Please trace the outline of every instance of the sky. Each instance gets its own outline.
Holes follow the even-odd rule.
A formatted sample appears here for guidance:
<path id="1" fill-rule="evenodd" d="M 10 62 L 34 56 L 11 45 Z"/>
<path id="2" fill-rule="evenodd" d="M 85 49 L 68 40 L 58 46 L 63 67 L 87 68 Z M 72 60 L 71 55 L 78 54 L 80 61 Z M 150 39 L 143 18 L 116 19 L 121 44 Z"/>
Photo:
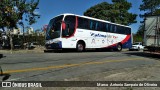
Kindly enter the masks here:
<path id="1" fill-rule="evenodd" d="M 38 6 L 39 9 L 35 11 L 41 15 L 41 18 L 36 21 L 38 22 L 30 26 L 34 28 L 34 30 L 42 28 L 43 26 L 48 24 L 51 18 L 52 18 L 60 14 L 66 13 L 70 13 L 74 14 L 83 15 L 84 12 L 92 6 L 96 5 L 97 4 L 105 1 L 106 2 L 111 3 L 111 0 L 40 0 L 40 2 Z M 132 7 L 129 11 L 129 12 L 134 13 L 138 15 L 137 18 L 137 23 L 130 25 L 131 29 L 132 27 L 132 32 L 135 33 L 136 33 L 139 27 L 140 23 L 143 19 L 139 17 L 139 14 L 143 13 L 141 11 L 140 13 L 139 7 L 142 2 L 140 1 L 142 0 L 127 0 L 127 1 L 132 3 Z"/>

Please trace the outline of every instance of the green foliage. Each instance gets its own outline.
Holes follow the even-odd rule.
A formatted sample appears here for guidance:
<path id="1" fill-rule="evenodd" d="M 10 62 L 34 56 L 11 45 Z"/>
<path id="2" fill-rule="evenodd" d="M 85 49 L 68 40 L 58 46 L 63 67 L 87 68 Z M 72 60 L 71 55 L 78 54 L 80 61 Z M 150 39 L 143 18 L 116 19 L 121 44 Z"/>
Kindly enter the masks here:
<path id="1" fill-rule="evenodd" d="M 141 24 L 139 28 L 138 29 L 137 33 L 135 33 L 139 36 L 143 36 L 144 34 L 144 28 L 145 30 L 144 24 Z"/>
<path id="2" fill-rule="evenodd" d="M 45 42 L 45 37 L 42 35 L 37 36 L 35 35 L 27 35 L 29 36 L 25 36 L 26 42 L 32 43 L 30 42 L 35 42 L 39 45 L 40 45 L 44 46 Z M 23 46 L 23 36 L 14 35 L 13 38 L 14 42 L 13 40 L 13 45 L 19 45 Z"/>
<path id="3" fill-rule="evenodd" d="M 36 0 L 27 1 L 29 0 L 1 0 L 0 7 L 0 27 L 8 27 L 10 28 L 17 27 L 18 22 L 21 20 L 26 20 L 30 25 L 36 22 L 36 19 L 40 17 L 41 16 L 37 14 L 36 15 L 34 11 L 36 10 L 39 2 L 39 0 L 35 1 Z"/>
<path id="4" fill-rule="evenodd" d="M 156 9 L 154 13 L 153 11 L 153 15 L 160 15 L 160 9 Z"/>
<path id="5" fill-rule="evenodd" d="M 160 0 L 142 0 L 142 4 L 140 6 L 140 10 L 143 11 L 147 11 L 146 14 L 147 15 L 153 15 L 156 10 L 160 7 Z"/>
<path id="6" fill-rule="evenodd" d="M 36 10 L 39 3 L 39 0 L 1 0 L 0 3 L 0 28 L 4 29 L 2 28 L 6 27 L 11 29 L 9 30 L 13 30 L 13 28 L 17 28 L 17 24 L 19 24 L 23 26 L 24 28 L 24 25 L 22 21 L 24 20 L 28 22 L 29 25 L 30 23 L 30 25 L 34 23 L 36 23 L 36 19 L 40 18 L 40 15 L 36 14 L 35 11 Z M 12 37 L 13 37 L 10 33 L 9 35 L 10 39 L 11 51 L 13 48 L 13 41 Z"/>
<path id="7" fill-rule="evenodd" d="M 133 35 L 133 41 L 136 42 L 142 42 L 143 41 L 144 33 L 144 24 L 141 24 L 139 27 L 139 28 L 136 34 Z"/>
<path id="8" fill-rule="evenodd" d="M 146 11 L 144 15 L 140 15 L 140 17 L 144 18 L 144 16 L 156 15 L 160 15 L 160 8 L 159 10 L 160 4 L 160 0 L 142 0 L 142 4 L 141 4 L 139 9 L 142 11 Z M 140 40 L 143 39 L 143 35 L 145 35 L 143 33 L 144 29 L 144 25 L 143 24 L 141 25 L 140 26 L 136 34 L 135 38 L 139 38 Z"/>
<path id="9" fill-rule="evenodd" d="M 84 14 L 86 16 L 92 17 L 96 18 L 110 21 L 116 23 L 127 25 L 129 25 L 133 23 L 136 23 L 136 16 L 138 15 L 130 13 L 128 11 L 132 6 L 133 5 L 125 0 L 112 0 L 113 4 L 109 4 L 108 2 L 103 2 L 92 7 L 85 11 Z"/>
<path id="10" fill-rule="evenodd" d="M 143 40 L 143 36 L 140 36 L 135 34 L 134 36 L 133 34 L 133 42 L 142 42 Z"/>

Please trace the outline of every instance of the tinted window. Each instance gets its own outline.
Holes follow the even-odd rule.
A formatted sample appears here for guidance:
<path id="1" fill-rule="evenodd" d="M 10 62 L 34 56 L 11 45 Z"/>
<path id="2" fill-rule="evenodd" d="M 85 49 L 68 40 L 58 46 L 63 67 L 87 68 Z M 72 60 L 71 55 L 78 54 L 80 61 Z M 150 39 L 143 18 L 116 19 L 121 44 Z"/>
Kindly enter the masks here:
<path id="1" fill-rule="evenodd" d="M 78 17 L 78 28 L 80 28 L 84 29 L 84 27 L 83 18 Z"/>
<path id="2" fill-rule="evenodd" d="M 120 34 L 125 34 L 125 28 L 121 26 L 120 27 Z"/>
<path id="3" fill-rule="evenodd" d="M 90 30 L 96 30 L 97 26 L 97 22 L 93 20 L 90 20 Z"/>
<path id="4" fill-rule="evenodd" d="M 90 29 L 89 22 L 89 20 L 84 18 L 78 17 L 78 28 L 85 29 Z"/>
<path id="5" fill-rule="evenodd" d="M 100 31 L 109 32 L 121 34 L 131 34 L 131 29 L 127 27 L 120 26 L 108 23 L 97 21 L 84 18 L 80 17 L 78 17 L 78 28 L 92 30 Z"/>
<path id="6" fill-rule="evenodd" d="M 117 26 L 117 33 L 120 34 L 120 26 Z"/>
<path id="7" fill-rule="evenodd" d="M 114 25 L 112 24 L 110 24 L 110 32 L 113 32 L 114 30 Z"/>
<path id="8" fill-rule="evenodd" d="M 109 23 L 105 24 L 105 31 L 108 32 L 109 32 L 109 24 L 107 24 Z"/>
<path id="9" fill-rule="evenodd" d="M 101 26 L 102 31 L 106 32 L 106 23 L 102 23 L 102 28 Z"/>
<path id="10" fill-rule="evenodd" d="M 93 22 L 94 21 L 90 20 L 90 28 L 92 31 L 93 27 Z"/>
<path id="11" fill-rule="evenodd" d="M 126 33 L 124 34 L 128 34 L 126 35 L 131 34 L 131 28 L 126 27 L 126 31 L 125 29 Z"/>
<path id="12" fill-rule="evenodd" d="M 116 26 L 116 33 L 123 34 L 127 34 L 125 35 L 131 34 L 131 29 L 127 27 L 120 26 Z"/>
<path id="13" fill-rule="evenodd" d="M 118 26 L 114 25 L 114 33 L 117 33 L 117 27 Z"/>
<path id="14" fill-rule="evenodd" d="M 70 36 L 71 35 L 74 33 L 75 27 L 76 17 L 74 16 L 66 16 L 64 21 L 65 21 L 66 24 L 67 34 Z M 66 34 L 66 33 L 62 33 L 65 34 Z M 65 29 L 65 31 L 66 31 L 66 30 Z"/>

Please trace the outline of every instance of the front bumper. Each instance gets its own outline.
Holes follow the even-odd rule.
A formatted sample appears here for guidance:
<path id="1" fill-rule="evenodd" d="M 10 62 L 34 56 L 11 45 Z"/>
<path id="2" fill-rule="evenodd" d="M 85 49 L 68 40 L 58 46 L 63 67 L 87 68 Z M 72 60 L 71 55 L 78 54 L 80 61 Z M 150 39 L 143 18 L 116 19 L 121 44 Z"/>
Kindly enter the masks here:
<path id="1" fill-rule="evenodd" d="M 46 49 L 62 49 L 62 42 L 61 41 L 57 43 L 47 44 L 45 45 Z"/>

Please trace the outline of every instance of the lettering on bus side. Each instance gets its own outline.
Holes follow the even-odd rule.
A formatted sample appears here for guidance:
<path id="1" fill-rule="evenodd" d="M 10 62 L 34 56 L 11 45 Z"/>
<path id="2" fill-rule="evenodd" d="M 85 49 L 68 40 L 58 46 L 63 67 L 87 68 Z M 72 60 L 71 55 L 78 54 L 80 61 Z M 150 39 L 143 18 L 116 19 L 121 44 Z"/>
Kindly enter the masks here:
<path id="1" fill-rule="evenodd" d="M 91 33 L 91 36 L 96 37 L 101 37 L 106 38 L 108 36 L 100 34 L 98 33 L 99 34 L 93 33 L 91 31 L 90 35 Z"/>
<path id="2" fill-rule="evenodd" d="M 108 34 L 105 36 L 108 38 L 112 38 L 112 35 Z"/>
<path id="3" fill-rule="evenodd" d="M 119 37 L 112 35 L 108 34 L 104 35 L 99 33 L 98 34 L 90 32 L 90 35 L 94 37 L 100 37 L 107 38 L 111 38 L 115 39 Z"/>

